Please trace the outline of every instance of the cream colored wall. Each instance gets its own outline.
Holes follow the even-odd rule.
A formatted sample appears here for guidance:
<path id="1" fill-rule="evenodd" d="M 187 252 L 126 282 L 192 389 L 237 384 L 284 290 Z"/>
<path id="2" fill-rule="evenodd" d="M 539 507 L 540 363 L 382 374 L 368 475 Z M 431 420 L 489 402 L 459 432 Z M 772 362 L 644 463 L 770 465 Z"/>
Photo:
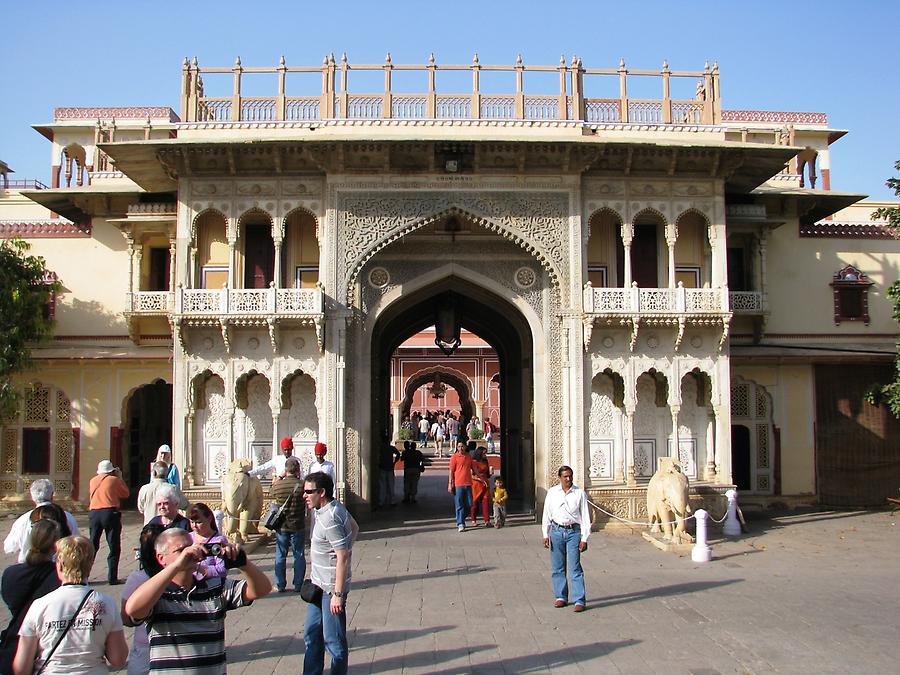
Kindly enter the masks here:
<path id="1" fill-rule="evenodd" d="M 886 289 L 900 277 L 900 240 L 821 238 L 799 238 L 797 221 L 788 221 L 770 234 L 767 259 L 768 301 L 771 315 L 766 329 L 767 333 L 827 333 L 847 335 L 875 333 L 896 333 L 897 325 L 892 316 L 892 304 L 885 296 Z M 833 297 L 830 285 L 832 275 L 849 263 L 868 275 L 874 284 L 869 291 L 869 312 L 871 320 L 868 326 L 861 322 L 843 322 L 836 326 L 833 319 Z"/>
<path id="2" fill-rule="evenodd" d="M 34 370 L 16 376 L 15 381 L 17 385 L 39 382 L 46 385 L 53 385 L 61 389 L 71 401 L 73 409 L 72 426 L 80 428 L 80 456 L 79 501 L 87 501 L 88 482 L 93 475 L 99 461 L 110 458 L 110 427 L 121 426 L 125 403 L 131 392 L 139 386 L 161 379 L 172 383 L 172 366 L 168 359 L 120 361 L 99 360 L 81 361 L 65 360 L 43 361 L 37 359 Z"/>
<path id="3" fill-rule="evenodd" d="M 21 195 L 20 191 L 16 190 L 5 190 L 0 192 L 0 217 L 4 220 L 36 220 L 49 219 L 51 215 L 49 210 L 33 201 Z"/>
<path id="4" fill-rule="evenodd" d="M 900 201 L 886 201 L 864 200 L 841 210 L 834 214 L 833 220 L 838 221 L 869 221 L 873 220 L 872 215 L 873 211 L 880 208 L 895 208 L 900 207 Z"/>
<path id="5" fill-rule="evenodd" d="M 815 446 L 813 421 L 815 413 L 814 380 L 813 366 L 807 364 L 794 366 L 787 365 L 759 366 L 736 364 L 732 361 L 732 380 L 739 377 L 765 387 L 773 400 L 773 423 L 780 430 L 781 446 L 781 494 L 786 495 L 810 495 L 815 493 Z"/>
<path id="6" fill-rule="evenodd" d="M 48 269 L 56 273 L 63 289 L 57 296 L 55 335 L 127 335 L 127 329 L 122 313 L 125 309 L 129 265 L 126 241 L 117 226 L 96 217 L 93 222 L 93 232 L 91 238 L 37 238 L 28 240 L 32 253 L 44 257 Z"/>

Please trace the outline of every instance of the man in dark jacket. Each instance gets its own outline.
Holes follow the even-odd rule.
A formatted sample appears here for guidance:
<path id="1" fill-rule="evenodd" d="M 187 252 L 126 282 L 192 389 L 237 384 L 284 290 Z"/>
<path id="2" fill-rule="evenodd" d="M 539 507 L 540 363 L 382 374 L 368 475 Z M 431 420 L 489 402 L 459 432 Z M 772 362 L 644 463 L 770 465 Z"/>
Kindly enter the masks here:
<path id="1" fill-rule="evenodd" d="M 306 506 L 303 497 L 303 482 L 300 475 L 300 461 L 295 457 L 288 457 L 285 463 L 285 478 L 272 484 L 271 498 L 280 505 L 286 503 L 284 524 L 276 531 L 275 576 L 277 592 L 286 592 L 286 561 L 289 550 L 293 549 L 294 562 L 293 587 L 295 592 L 299 592 L 305 576 L 304 533 L 304 521 Z"/>
<path id="2" fill-rule="evenodd" d="M 400 455 L 404 466 L 404 493 L 403 504 L 416 503 L 417 489 L 418 484 L 421 474 L 425 469 L 425 462 L 423 454 L 418 448 L 416 443 L 411 441 L 404 442 L 404 452 Z"/>

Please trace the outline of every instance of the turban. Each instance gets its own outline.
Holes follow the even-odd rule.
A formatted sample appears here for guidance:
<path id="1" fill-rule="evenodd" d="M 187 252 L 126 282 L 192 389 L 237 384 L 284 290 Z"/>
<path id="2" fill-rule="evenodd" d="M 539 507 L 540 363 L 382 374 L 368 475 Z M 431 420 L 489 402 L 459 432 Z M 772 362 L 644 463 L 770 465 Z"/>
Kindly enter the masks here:
<path id="1" fill-rule="evenodd" d="M 288 437 L 284 437 L 286 438 L 281 439 L 280 446 L 282 450 L 289 449 L 293 449 L 293 443 L 292 438 Z"/>
<path id="2" fill-rule="evenodd" d="M 314 454 L 317 456 L 326 454 L 327 450 L 327 445 L 321 442 L 317 442 L 314 448 Z"/>

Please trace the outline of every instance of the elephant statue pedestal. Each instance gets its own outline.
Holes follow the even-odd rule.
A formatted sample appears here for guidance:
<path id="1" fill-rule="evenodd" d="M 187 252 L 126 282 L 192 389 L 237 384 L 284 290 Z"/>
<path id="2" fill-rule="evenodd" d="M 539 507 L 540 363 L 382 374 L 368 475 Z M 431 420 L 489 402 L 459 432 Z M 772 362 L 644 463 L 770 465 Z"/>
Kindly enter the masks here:
<path id="1" fill-rule="evenodd" d="M 235 459 L 222 479 L 223 534 L 234 543 L 241 544 L 247 541 L 249 535 L 258 533 L 257 527 L 261 516 L 263 501 L 263 488 L 258 478 L 249 476 L 250 462 L 245 459 Z"/>
<path id="2" fill-rule="evenodd" d="M 660 458 L 657 471 L 652 477 L 647 488 L 647 510 L 649 521 L 649 531 L 643 533 L 643 537 L 662 550 L 681 553 L 690 553 L 694 539 L 687 531 L 685 526 L 686 520 L 692 511 L 689 499 L 689 481 L 674 458 Z"/>

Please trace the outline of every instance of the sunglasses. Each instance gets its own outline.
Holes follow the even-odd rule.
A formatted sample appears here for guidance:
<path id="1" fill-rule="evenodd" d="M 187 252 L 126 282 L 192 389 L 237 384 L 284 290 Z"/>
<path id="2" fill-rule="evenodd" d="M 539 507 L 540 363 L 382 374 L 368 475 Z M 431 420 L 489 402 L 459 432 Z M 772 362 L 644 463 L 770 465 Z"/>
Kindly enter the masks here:
<path id="1" fill-rule="evenodd" d="M 310 495 L 315 494 L 321 490 L 319 489 L 305 489 L 303 490 L 304 494 Z"/>

